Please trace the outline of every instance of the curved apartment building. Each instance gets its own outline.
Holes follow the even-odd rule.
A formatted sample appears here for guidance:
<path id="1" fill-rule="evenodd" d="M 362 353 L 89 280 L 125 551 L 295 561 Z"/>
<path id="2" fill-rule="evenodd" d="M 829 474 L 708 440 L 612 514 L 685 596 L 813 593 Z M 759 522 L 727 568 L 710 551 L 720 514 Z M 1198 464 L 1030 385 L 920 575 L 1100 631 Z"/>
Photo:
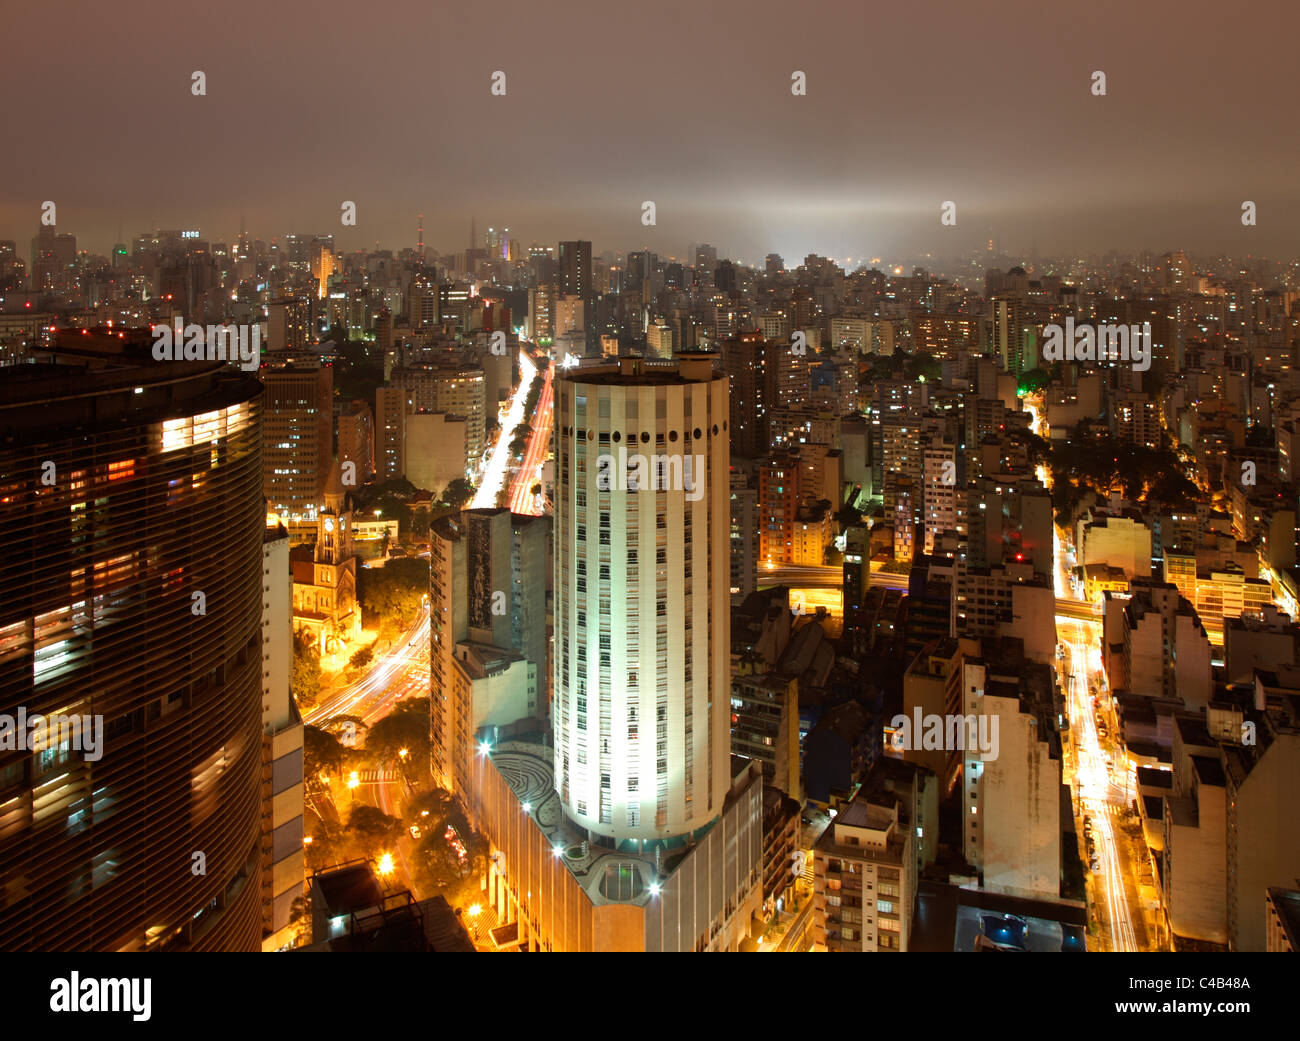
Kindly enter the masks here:
<path id="1" fill-rule="evenodd" d="M 0 949 L 75 951 L 160 950 L 259 950 L 261 937 L 259 844 L 262 719 L 263 505 L 261 447 L 262 385 L 248 375 L 215 363 L 159 363 L 120 356 L 73 364 L 9 367 L 0 380 L 0 816 Z"/>
<path id="2" fill-rule="evenodd" d="M 729 451 L 727 378 L 705 358 L 664 361 L 627 358 L 557 373 L 553 707 L 555 786 L 568 817 L 597 840 L 631 849 L 694 835 L 718 819 L 730 788 L 729 627 Z"/>

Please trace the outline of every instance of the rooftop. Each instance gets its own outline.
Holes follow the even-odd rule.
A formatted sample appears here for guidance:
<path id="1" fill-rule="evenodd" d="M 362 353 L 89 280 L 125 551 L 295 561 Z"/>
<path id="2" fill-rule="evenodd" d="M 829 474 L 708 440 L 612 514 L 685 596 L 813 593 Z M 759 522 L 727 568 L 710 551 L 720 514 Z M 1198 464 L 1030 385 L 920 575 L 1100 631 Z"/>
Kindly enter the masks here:
<path id="1" fill-rule="evenodd" d="M 650 885 L 669 877 L 696 843 L 716 825 L 716 820 L 689 836 L 675 836 L 660 842 L 627 840 L 616 849 L 590 837 L 567 818 L 554 784 L 554 749 L 538 740 L 525 738 L 497 743 L 488 753 L 492 763 L 567 869 L 595 905 L 611 903 L 645 904 L 651 897 Z M 733 788 L 727 802 L 733 798 L 741 775 L 753 776 L 761 785 L 761 766 L 754 761 L 731 756 Z"/>
<path id="2" fill-rule="evenodd" d="M 681 385 L 700 382 L 711 382 L 728 379 L 726 374 L 714 368 L 710 354 L 698 357 L 669 360 L 629 357 L 566 369 L 561 367 L 558 374 L 560 381 L 593 385 Z"/>

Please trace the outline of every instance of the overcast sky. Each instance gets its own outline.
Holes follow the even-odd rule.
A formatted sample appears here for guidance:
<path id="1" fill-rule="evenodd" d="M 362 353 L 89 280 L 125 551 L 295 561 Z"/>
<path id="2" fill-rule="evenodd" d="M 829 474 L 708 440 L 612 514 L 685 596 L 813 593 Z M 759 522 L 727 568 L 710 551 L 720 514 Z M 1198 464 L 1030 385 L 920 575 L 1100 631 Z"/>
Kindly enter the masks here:
<path id="1" fill-rule="evenodd" d="M 59 227 L 96 252 L 155 227 L 198 228 L 206 239 L 234 240 L 242 213 L 256 236 L 333 231 L 341 249 L 414 246 L 417 213 L 425 213 L 425 243 L 439 252 L 466 248 L 471 224 L 509 228 L 525 244 L 589 237 L 597 252 L 646 247 L 677 257 L 700 240 L 752 261 L 772 250 L 795 262 L 810 250 L 835 257 L 953 255 L 993 236 L 1012 253 L 1171 248 L 1292 255 L 1300 228 L 1300 140 L 1295 49 L 1300 7 L 1294 3 L 1137 2 L 949 4 L 758 0 L 422 2 L 257 0 L 192 3 L 44 1 L 7 5 L 0 82 L 6 102 L 0 180 L 0 238 L 15 238 L 25 256 L 45 199 L 57 202 Z M 357 204 L 357 227 L 340 226 L 340 204 Z M 957 227 L 940 226 L 940 205 L 957 203 Z M 1258 226 L 1240 224 L 1244 200 L 1258 204 Z M 206 72 L 207 96 L 191 95 L 192 71 Z M 1091 94 L 1092 71 L 1106 72 L 1106 97 Z M 795 69 L 807 74 L 807 96 L 790 93 Z M 656 202 L 656 227 L 640 223 L 645 200 Z M 489 93 L 496 70 L 506 72 L 506 96 Z"/>

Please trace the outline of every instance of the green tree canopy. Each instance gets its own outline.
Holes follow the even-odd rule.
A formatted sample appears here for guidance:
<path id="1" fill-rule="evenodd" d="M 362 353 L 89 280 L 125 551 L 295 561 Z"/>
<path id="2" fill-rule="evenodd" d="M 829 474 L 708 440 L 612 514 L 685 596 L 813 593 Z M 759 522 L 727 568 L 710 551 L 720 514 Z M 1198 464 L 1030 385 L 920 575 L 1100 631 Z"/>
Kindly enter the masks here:
<path id="1" fill-rule="evenodd" d="M 349 836 L 363 856 L 372 858 L 376 856 L 397 837 L 401 829 L 401 823 L 397 818 L 389 816 L 377 808 L 366 804 L 355 804 L 350 811 L 347 824 Z"/>

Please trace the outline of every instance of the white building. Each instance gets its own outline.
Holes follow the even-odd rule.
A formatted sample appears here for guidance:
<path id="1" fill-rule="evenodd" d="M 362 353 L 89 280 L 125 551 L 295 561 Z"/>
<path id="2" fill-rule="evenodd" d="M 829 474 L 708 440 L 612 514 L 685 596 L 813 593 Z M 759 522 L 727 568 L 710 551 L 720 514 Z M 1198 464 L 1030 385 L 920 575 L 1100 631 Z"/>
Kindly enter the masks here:
<path id="1" fill-rule="evenodd" d="M 556 786 L 569 819 L 592 833 L 614 841 L 663 839 L 695 833 L 717 819 L 729 788 L 729 451 L 727 378 L 703 358 L 664 362 L 629 358 L 560 372 L 556 382 L 556 448 L 553 724 Z"/>

